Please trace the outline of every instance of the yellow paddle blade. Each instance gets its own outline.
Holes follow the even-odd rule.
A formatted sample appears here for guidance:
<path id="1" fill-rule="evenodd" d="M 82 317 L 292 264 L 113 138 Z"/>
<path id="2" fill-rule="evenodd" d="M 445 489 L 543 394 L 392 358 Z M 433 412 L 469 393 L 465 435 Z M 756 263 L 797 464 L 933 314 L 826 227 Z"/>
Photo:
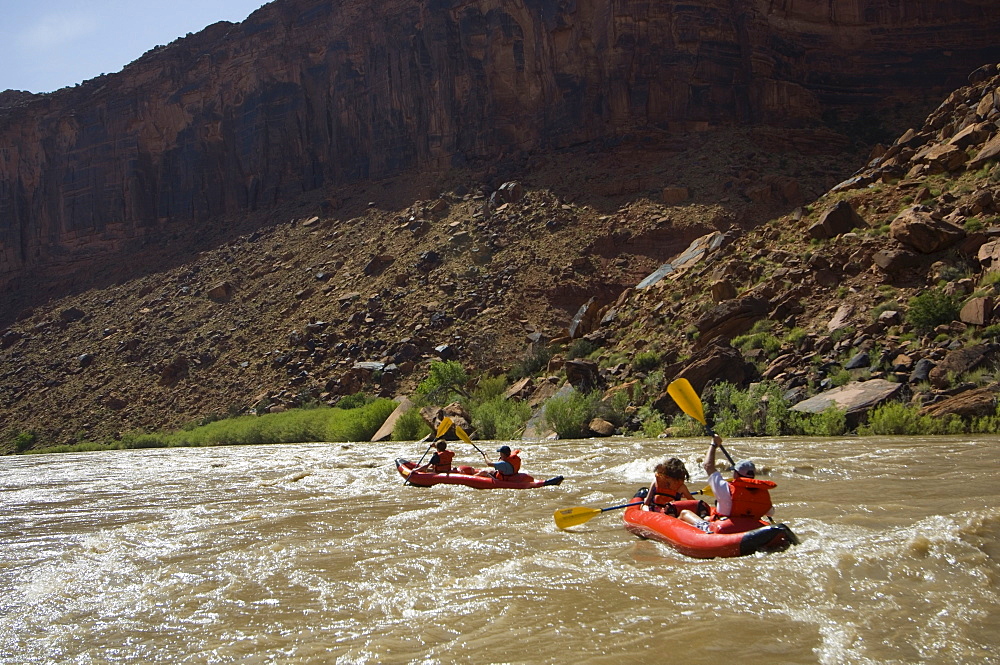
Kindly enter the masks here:
<path id="1" fill-rule="evenodd" d="M 705 487 L 701 489 L 699 493 L 703 495 L 712 496 L 714 497 L 714 493 L 711 488 L 710 486 L 706 485 Z"/>
<path id="2" fill-rule="evenodd" d="M 436 438 L 441 438 L 452 426 L 453 422 L 451 418 L 446 416 L 442 420 L 439 424 L 436 431 Z"/>
<path id="3" fill-rule="evenodd" d="M 455 429 L 458 437 L 468 444 L 473 445 L 471 439 L 467 433 L 459 425 L 455 425 Z"/>
<path id="4" fill-rule="evenodd" d="M 704 425 L 708 425 L 704 416 L 702 404 L 700 399 L 688 380 L 683 377 L 674 381 L 669 384 L 667 391 L 684 413 L 695 419 Z"/>
<path id="5" fill-rule="evenodd" d="M 554 519 L 556 526 L 562 529 L 584 523 L 602 513 L 601 509 L 582 507 L 558 509 L 554 512 Z"/>

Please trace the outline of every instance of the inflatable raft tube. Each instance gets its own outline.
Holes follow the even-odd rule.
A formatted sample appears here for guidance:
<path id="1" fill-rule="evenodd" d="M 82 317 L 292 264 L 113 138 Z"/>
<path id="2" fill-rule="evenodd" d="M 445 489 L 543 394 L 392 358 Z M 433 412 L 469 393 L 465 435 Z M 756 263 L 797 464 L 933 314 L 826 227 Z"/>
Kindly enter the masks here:
<path id="1" fill-rule="evenodd" d="M 527 489 L 558 485 L 563 481 L 563 475 L 543 480 L 538 480 L 527 474 L 519 473 L 509 478 L 498 479 L 491 476 L 476 476 L 478 470 L 471 467 L 461 467 L 455 472 L 446 474 L 433 472 L 414 472 L 413 470 L 417 465 L 412 461 L 397 459 L 396 464 L 397 471 L 413 485 L 426 487 L 442 484 L 463 485 L 479 489 Z"/>

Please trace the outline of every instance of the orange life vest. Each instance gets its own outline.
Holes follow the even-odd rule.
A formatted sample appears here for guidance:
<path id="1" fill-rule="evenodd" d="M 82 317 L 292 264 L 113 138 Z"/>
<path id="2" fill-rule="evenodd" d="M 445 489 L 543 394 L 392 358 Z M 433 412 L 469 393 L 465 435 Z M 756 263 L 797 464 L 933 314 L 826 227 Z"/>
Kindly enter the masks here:
<path id="1" fill-rule="evenodd" d="M 746 517 L 758 519 L 764 516 L 772 507 L 769 490 L 777 486 L 772 481 L 741 477 L 736 477 L 729 482 L 732 501 L 731 513 L 729 517 L 733 518 Z"/>
<path id="2" fill-rule="evenodd" d="M 665 492 L 661 492 L 658 482 L 657 482 L 654 488 L 652 500 L 653 504 L 659 506 L 664 506 L 668 503 L 682 499 L 683 493 L 679 491 L 675 493 Z M 664 497 L 664 499 L 660 501 L 659 497 Z"/>
<path id="3" fill-rule="evenodd" d="M 437 462 L 434 466 L 435 473 L 450 473 L 452 469 L 452 461 L 454 456 L 454 452 L 449 450 L 445 450 L 436 452 Z"/>
<path id="4" fill-rule="evenodd" d="M 519 450 L 515 450 L 504 460 L 511 464 L 513 470 L 513 474 L 509 476 L 501 473 L 497 469 L 497 474 L 504 477 L 511 477 L 518 474 L 521 466 L 521 458 L 518 456 Z"/>

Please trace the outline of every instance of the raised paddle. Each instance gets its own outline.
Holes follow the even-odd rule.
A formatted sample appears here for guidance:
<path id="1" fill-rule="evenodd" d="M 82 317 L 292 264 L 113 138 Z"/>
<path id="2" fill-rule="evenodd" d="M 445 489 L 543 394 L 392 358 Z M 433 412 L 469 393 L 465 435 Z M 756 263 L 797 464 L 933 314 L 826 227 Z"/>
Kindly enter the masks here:
<path id="1" fill-rule="evenodd" d="M 686 414 L 703 424 L 707 428 L 710 435 L 715 436 L 714 431 L 708 426 L 705 418 L 702 404 L 700 399 L 688 380 L 684 378 L 680 378 L 669 384 L 667 391 L 682 410 Z M 768 521 L 783 531 L 788 541 L 793 545 L 800 545 L 800 540 L 794 532 L 785 524 L 776 524 L 771 517 L 767 516 Z M 720 443 L 719 447 L 735 470 L 736 463 L 726 449 Z M 712 494 L 710 487 L 706 486 L 701 493 Z"/>
<path id="2" fill-rule="evenodd" d="M 708 425 L 705 417 L 701 400 L 691 384 L 686 378 L 679 378 L 668 385 L 667 391 L 684 413 L 693 418 L 705 426 L 711 436 L 715 436 L 715 432 Z M 720 442 L 719 447 L 731 465 L 735 468 L 735 462 L 726 449 Z"/>
<path id="3" fill-rule="evenodd" d="M 484 458 L 487 463 L 491 463 L 489 459 L 484 452 L 475 445 L 467 433 L 460 426 L 456 424 L 455 429 L 458 436 L 460 438 L 465 442 L 474 447 Z"/>
<path id="4" fill-rule="evenodd" d="M 420 467 L 424 458 L 435 444 L 437 440 L 441 438 L 451 427 L 453 423 L 452 418 L 445 416 L 439 424 L 436 431 L 435 436 L 431 441 L 424 453 L 411 472 Z M 404 486 L 410 484 L 409 473 L 404 481 Z"/>

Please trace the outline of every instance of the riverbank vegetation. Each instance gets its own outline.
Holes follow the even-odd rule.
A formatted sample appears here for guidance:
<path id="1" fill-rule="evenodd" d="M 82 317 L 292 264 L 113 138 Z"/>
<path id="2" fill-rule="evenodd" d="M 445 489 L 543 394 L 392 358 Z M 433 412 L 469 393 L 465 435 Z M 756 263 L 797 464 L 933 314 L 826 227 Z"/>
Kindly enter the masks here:
<path id="1" fill-rule="evenodd" d="M 458 362 L 433 362 L 428 376 L 413 396 L 416 406 L 399 417 L 391 434 L 394 441 L 416 441 L 431 433 L 419 412 L 419 406 L 457 401 L 470 413 L 477 437 L 484 440 L 510 440 L 520 438 L 532 417 L 561 438 L 586 438 L 594 435 L 589 428 L 594 418 L 610 422 L 618 435 L 650 438 L 703 436 L 704 426 L 682 413 L 665 413 L 653 405 L 662 379 L 654 369 L 644 381 L 614 392 L 574 390 L 552 397 L 535 413 L 525 401 L 504 396 L 511 382 L 503 375 L 471 379 Z M 0 449 L 10 453 L 69 452 L 123 449 L 283 443 L 369 441 L 396 407 L 396 401 L 359 394 L 343 397 L 335 407 L 313 405 L 283 412 L 212 418 L 172 432 L 129 432 L 111 441 L 92 441 L 80 439 L 79 443 L 45 447 L 33 431 L 9 432 L 0 437 Z M 834 407 L 819 413 L 796 412 L 777 383 L 764 381 L 742 389 L 727 383 L 714 384 L 701 397 L 710 426 L 723 437 L 782 436 L 830 437 L 834 436 L 1000 434 L 1000 407 L 992 414 L 973 418 L 921 416 L 919 406 L 893 400 L 873 409 L 861 421 Z"/>
<path id="2" fill-rule="evenodd" d="M 225 418 L 194 424 L 175 432 L 130 432 L 113 441 L 90 441 L 82 440 L 78 443 L 44 448 L 24 448 L 23 452 L 53 453 L 124 449 L 287 443 L 366 441 L 370 439 L 396 407 L 396 403 L 388 399 L 372 399 L 360 395 L 344 402 L 344 406 L 301 408 L 283 412 Z"/>

